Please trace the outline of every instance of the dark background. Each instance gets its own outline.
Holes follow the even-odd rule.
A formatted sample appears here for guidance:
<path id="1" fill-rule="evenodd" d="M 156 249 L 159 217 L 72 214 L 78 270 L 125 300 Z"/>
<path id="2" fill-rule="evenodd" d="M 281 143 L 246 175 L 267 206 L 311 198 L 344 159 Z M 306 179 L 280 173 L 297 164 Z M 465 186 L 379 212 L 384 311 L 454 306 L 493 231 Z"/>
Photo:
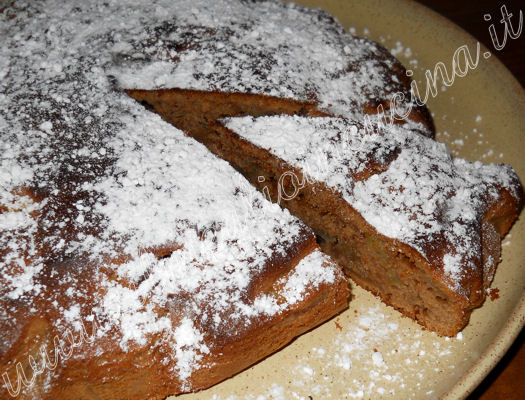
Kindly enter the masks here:
<path id="1" fill-rule="evenodd" d="M 494 1 L 486 0 L 416 0 L 446 17 L 461 27 L 490 49 L 493 55 L 497 56 L 519 81 L 522 87 L 525 87 L 525 1 L 505 0 Z M 468 400 L 480 399 L 485 400 L 520 400 L 525 399 L 525 349 L 524 344 L 525 334 L 523 330 L 508 352 L 476 390 L 469 396 Z M 500 51 L 494 48 L 489 32 L 490 23 L 495 23 L 498 37 L 502 42 L 503 36 L 503 25 L 499 23 L 502 5 L 506 5 L 508 12 L 514 14 L 512 18 L 514 29 L 518 29 L 520 8 L 524 14 L 524 24 L 522 33 L 519 38 L 514 40 L 508 37 L 505 47 Z M 492 18 L 489 22 L 484 20 L 484 14 L 491 14 Z"/>
<path id="2" fill-rule="evenodd" d="M 519 81 L 522 87 L 525 87 L 525 0 L 476 0 L 416 0 L 420 3 L 428 7 L 441 14 L 458 25 L 473 36 L 487 47 L 492 53 L 500 59 Z M 496 50 L 493 45 L 489 32 L 489 26 L 494 22 L 500 42 L 503 38 L 503 24 L 500 23 L 501 17 L 501 12 L 500 7 L 505 4 L 508 12 L 513 14 L 512 18 L 514 29 L 517 30 L 518 26 L 520 8 L 524 14 L 524 22 L 523 31 L 519 38 L 514 40 L 508 37 L 505 47 L 500 51 Z M 489 14 L 493 17 L 488 22 L 484 20 L 484 14 Z"/>

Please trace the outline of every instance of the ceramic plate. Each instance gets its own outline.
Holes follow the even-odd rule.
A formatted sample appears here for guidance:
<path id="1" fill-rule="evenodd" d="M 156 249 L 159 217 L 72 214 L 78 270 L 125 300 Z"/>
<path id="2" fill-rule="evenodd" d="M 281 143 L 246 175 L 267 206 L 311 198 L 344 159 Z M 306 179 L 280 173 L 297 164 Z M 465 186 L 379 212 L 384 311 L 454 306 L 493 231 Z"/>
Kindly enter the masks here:
<path id="1" fill-rule="evenodd" d="M 469 324 L 456 338 L 442 338 L 428 331 L 383 304 L 369 293 L 352 284 L 353 298 L 347 311 L 307 334 L 303 335 L 286 348 L 233 378 L 205 391 L 176 398 L 182 400 L 207 399 L 324 399 L 383 398 L 412 399 L 437 398 L 456 399 L 466 397 L 480 382 L 506 351 L 524 324 L 525 306 L 525 247 L 522 242 L 525 232 L 525 222 L 522 216 L 503 243 L 503 260 L 498 268 L 492 287 L 499 289 L 499 298 L 486 301 L 483 307 L 474 311 Z M 453 83 L 438 86 L 438 92 L 430 95 L 427 103 L 433 114 L 439 140 L 448 144 L 453 154 L 472 160 L 512 164 L 523 182 L 525 175 L 525 164 L 522 149 L 525 137 L 525 94 L 520 85 L 497 59 L 481 45 L 478 63 L 463 76 L 456 75 Z M 426 89 L 425 70 L 433 71 L 437 63 L 442 62 L 451 75 L 453 54 L 465 45 L 476 60 L 477 41 L 446 19 L 418 4 L 407 1 L 334 1 L 299 1 L 310 6 L 318 6 L 332 13 L 346 27 L 355 29 L 356 34 L 377 40 L 390 50 L 412 71 L 422 97 Z"/>

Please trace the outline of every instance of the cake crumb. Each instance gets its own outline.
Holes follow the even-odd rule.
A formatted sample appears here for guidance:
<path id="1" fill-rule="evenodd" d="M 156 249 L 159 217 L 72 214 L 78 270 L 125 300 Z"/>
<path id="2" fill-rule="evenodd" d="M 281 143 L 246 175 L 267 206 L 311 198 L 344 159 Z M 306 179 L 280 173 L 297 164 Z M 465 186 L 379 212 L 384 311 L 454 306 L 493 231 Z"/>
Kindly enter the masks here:
<path id="1" fill-rule="evenodd" d="M 487 288 L 486 292 L 492 302 L 493 301 L 497 300 L 500 296 L 499 295 L 499 289 L 497 288 Z"/>

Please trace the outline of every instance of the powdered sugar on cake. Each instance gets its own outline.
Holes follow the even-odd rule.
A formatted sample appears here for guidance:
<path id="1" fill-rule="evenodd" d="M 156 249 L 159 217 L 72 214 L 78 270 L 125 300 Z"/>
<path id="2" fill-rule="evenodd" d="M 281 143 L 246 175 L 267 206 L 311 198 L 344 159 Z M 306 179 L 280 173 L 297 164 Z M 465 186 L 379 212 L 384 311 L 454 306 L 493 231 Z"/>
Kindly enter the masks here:
<path id="1" fill-rule="evenodd" d="M 310 232 L 302 223 L 268 202 L 224 162 L 213 157 L 201 146 L 128 98 L 122 88 L 181 88 L 258 93 L 318 102 L 320 107 L 334 114 L 355 117 L 356 107 L 402 88 L 378 45 L 364 39 L 355 39 L 324 12 L 276 2 L 212 1 L 130 1 L 34 2 L 18 0 L 6 8 L 0 7 L 0 252 L 0 318 L 2 343 L 11 344 L 24 322 L 18 311 L 28 317 L 43 316 L 58 332 L 96 315 L 100 325 L 99 333 L 124 352 L 153 341 L 165 350 L 159 364 L 170 366 L 174 379 L 187 380 L 211 348 L 208 338 L 220 335 L 236 336 L 252 325 L 300 303 L 309 290 L 334 281 L 339 273 L 325 256 L 316 251 L 301 261 L 285 279 L 277 281 L 277 297 L 267 294 L 251 298 L 245 294 L 271 257 L 282 257 Z M 358 175 L 369 155 L 389 170 L 350 185 L 340 164 L 328 162 L 325 175 L 318 176 L 341 192 L 380 231 L 422 247 L 419 237 L 404 228 L 413 224 L 405 211 L 406 196 L 385 191 L 378 178 L 396 184 L 412 154 L 403 152 L 392 162 L 392 149 L 364 139 L 359 127 L 337 128 L 341 122 L 334 120 L 325 134 L 348 134 L 352 157 L 336 159 Z M 477 186 L 480 174 L 496 176 L 501 169 L 453 161 L 474 173 L 469 188 Z M 287 122 L 291 137 L 303 128 L 314 141 L 312 123 L 275 118 L 275 124 Z M 290 159 L 302 169 L 317 162 L 318 153 L 305 152 Z M 397 134 L 388 139 L 394 148 L 403 140 L 426 149 L 431 144 Z M 106 349 L 96 340 L 89 354 L 101 356 Z M 453 262 L 444 266 L 451 278 L 458 272 Z M 422 203 L 423 215 L 432 215 L 435 209 Z M 177 311 L 168 316 L 158 311 L 165 306 Z M 455 237 L 462 234 L 463 224 L 449 233 Z M 54 372 L 46 370 L 46 383 L 52 381 Z M 460 210 L 452 206 L 447 212 L 455 217 Z M 407 192 L 418 185 L 405 181 Z M 332 149 L 322 147 L 326 159 Z M 377 204 L 391 204 L 379 212 Z M 454 195 L 469 200 L 463 191 Z"/>
<path id="2" fill-rule="evenodd" d="M 396 75 L 391 73 L 392 59 L 385 57 L 384 50 L 373 41 L 351 36 L 324 11 L 308 9 L 291 3 L 285 4 L 271 1 L 251 3 L 247 6 L 234 2 L 192 2 L 190 6 L 181 5 L 175 21 L 167 22 L 153 30 L 140 31 L 124 46 L 120 43 L 114 48 L 115 66 L 112 71 L 121 87 L 145 89 L 178 88 L 228 92 L 255 93 L 307 101 L 317 101 L 320 107 L 334 114 L 351 115 L 360 106 L 377 98 L 388 98 L 387 94 L 398 91 L 410 96 Z"/>
<path id="3" fill-rule="evenodd" d="M 481 246 L 480 230 L 471 228 L 478 224 L 490 202 L 499 198 L 498 187 L 505 187 L 515 192 L 516 175 L 510 167 L 502 165 L 485 165 L 452 158 L 444 145 L 418 134 L 418 123 L 408 122 L 402 126 L 392 125 L 379 132 L 366 132 L 359 121 L 336 118 L 306 118 L 291 116 L 254 117 L 227 118 L 224 125 L 252 143 L 269 151 L 319 182 L 323 182 L 336 191 L 353 207 L 381 234 L 401 241 L 418 249 L 430 263 L 442 270 L 447 277 L 451 288 L 461 291 L 460 281 L 479 266 Z M 373 174 L 363 180 L 359 175 L 371 162 L 375 163 Z M 433 243 L 443 242 L 443 253 L 438 253 Z"/>
<path id="4" fill-rule="evenodd" d="M 153 340 L 164 349 L 162 363 L 172 369 L 174 378 L 185 381 L 199 365 L 203 355 L 209 353 L 213 336 L 234 337 L 254 323 L 267 321 L 301 302 L 312 289 L 343 278 L 329 258 L 315 252 L 300 262 L 272 294 L 249 297 L 256 278 L 274 261 L 287 260 L 295 246 L 313 236 L 312 232 L 287 212 L 268 202 L 225 162 L 214 157 L 205 148 L 132 101 L 117 84 L 115 77 L 125 84 L 125 71 L 137 70 L 136 82 L 166 84 L 171 76 L 185 88 L 202 80 L 208 89 L 225 87 L 226 75 L 214 80 L 201 76 L 214 65 L 207 60 L 206 51 L 181 51 L 181 64 L 159 51 L 158 40 L 184 47 L 184 30 L 202 38 L 204 47 L 210 51 L 221 45 L 217 39 L 209 40 L 208 29 L 224 33 L 226 50 L 245 37 L 244 50 L 253 49 L 268 28 L 259 29 L 271 14 L 275 25 L 299 16 L 303 28 L 320 13 L 274 3 L 259 6 L 262 13 L 254 13 L 251 5 L 235 1 L 82 2 L 78 3 L 18 1 L 0 12 L 0 130 L 2 134 L 0 172 L 1 311 L 2 339 L 5 344 L 12 342 L 25 321 L 16 317 L 20 310 L 28 319 L 43 312 L 56 333 L 96 315 L 104 341 L 95 341 L 89 353 L 101 355 L 112 340 L 124 351 L 131 351 Z M 268 92 L 263 86 L 239 83 L 261 81 L 254 70 L 249 77 L 239 52 L 237 72 L 228 64 L 220 70 L 233 77 L 231 89 Z M 286 94 L 308 93 L 304 87 L 287 89 Z M 325 56 L 337 57 L 331 48 L 319 46 Z M 158 311 L 171 306 L 171 318 Z M 54 372 L 46 370 L 46 383 L 52 381 Z M 281 63 L 280 57 L 268 61 L 268 66 Z M 287 71 L 292 66 L 285 62 L 278 71 Z M 14 298 L 24 306 L 23 310 L 10 301 Z"/>

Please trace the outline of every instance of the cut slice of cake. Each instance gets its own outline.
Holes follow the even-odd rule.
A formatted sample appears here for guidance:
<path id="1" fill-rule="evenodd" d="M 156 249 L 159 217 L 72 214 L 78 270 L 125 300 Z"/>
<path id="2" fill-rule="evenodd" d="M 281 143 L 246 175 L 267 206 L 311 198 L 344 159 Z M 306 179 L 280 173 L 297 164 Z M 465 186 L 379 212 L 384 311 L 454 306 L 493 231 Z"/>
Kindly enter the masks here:
<path id="1" fill-rule="evenodd" d="M 407 124 L 400 126 L 394 125 L 383 131 L 366 131 L 359 122 L 338 118 L 305 118 L 289 116 L 249 117 L 224 119 L 225 128 L 217 127 L 224 143 L 230 143 L 232 150 L 230 160 L 237 169 L 244 171 L 254 184 L 313 228 L 319 236 L 321 247 L 341 263 L 356 282 L 429 329 L 444 335 L 454 335 L 467 324 L 471 311 L 482 304 L 500 258 L 501 240 L 518 216 L 523 204 L 522 186 L 512 168 L 505 165 L 485 165 L 452 158 L 444 145 L 421 135 Z"/>

